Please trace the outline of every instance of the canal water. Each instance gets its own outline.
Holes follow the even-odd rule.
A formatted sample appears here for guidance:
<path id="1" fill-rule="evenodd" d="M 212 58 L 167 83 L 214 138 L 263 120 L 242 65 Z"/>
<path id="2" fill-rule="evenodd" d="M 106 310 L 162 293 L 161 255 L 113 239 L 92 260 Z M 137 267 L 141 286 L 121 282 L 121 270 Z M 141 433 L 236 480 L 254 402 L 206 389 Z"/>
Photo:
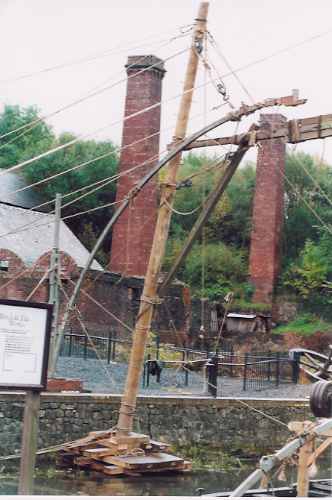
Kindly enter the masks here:
<path id="1" fill-rule="evenodd" d="M 197 495 L 198 488 L 203 488 L 206 493 L 221 491 L 231 491 L 256 468 L 256 462 L 252 462 L 243 467 L 222 471 L 197 470 L 181 474 L 168 473 L 145 475 L 138 477 L 106 477 L 100 473 L 69 471 L 58 471 L 48 466 L 38 468 L 35 486 L 34 495 L 75 495 L 98 496 L 163 496 L 190 496 Z M 0 495 L 17 495 L 17 472 L 13 471 L 9 473 L 0 473 Z M 330 478 L 332 470 L 331 463 L 329 459 L 320 464 L 316 478 Z M 288 484 L 295 482 L 295 471 L 293 471 Z M 274 481 L 275 486 L 287 484 Z"/>
<path id="2" fill-rule="evenodd" d="M 197 471 L 180 474 L 169 473 L 145 475 L 140 477 L 106 477 L 98 473 L 70 472 L 62 473 L 56 473 L 55 477 L 49 477 L 49 470 L 39 474 L 35 481 L 35 495 L 63 495 L 116 496 L 124 495 L 133 496 L 173 495 L 177 496 L 196 495 L 198 488 L 203 488 L 207 492 L 226 490 L 232 490 L 240 481 L 246 477 L 250 469 L 241 469 L 226 472 L 218 471 Z M 0 495 L 17 495 L 17 478 L 8 478 L 0 479 Z"/>

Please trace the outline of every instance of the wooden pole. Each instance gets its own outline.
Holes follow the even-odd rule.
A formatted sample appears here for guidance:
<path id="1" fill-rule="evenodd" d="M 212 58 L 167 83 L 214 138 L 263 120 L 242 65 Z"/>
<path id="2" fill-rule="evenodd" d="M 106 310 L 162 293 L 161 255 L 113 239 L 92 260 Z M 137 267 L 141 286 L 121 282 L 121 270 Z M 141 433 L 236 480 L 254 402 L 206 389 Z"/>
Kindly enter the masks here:
<path id="1" fill-rule="evenodd" d="M 128 435 L 132 430 L 140 377 L 144 361 L 145 347 L 150 329 L 153 310 L 153 306 L 156 302 L 156 296 L 159 274 L 165 250 L 171 217 L 171 212 L 176 186 L 176 178 L 181 158 L 181 151 L 168 163 L 167 176 L 161 191 L 161 200 L 150 257 L 140 304 L 139 318 L 136 323 L 133 335 L 133 341 L 124 394 L 121 403 L 117 431 L 119 435 Z M 197 72 L 199 59 L 198 52 L 202 47 L 203 38 L 206 32 L 206 24 L 209 2 L 202 2 L 199 7 L 198 14 L 195 24 L 192 43 L 186 73 L 182 97 L 174 135 L 174 144 L 181 142 L 186 136 L 188 120 L 191 107 L 193 91 Z"/>
<path id="2" fill-rule="evenodd" d="M 59 310 L 59 283 L 60 273 L 59 258 L 60 236 L 61 208 L 61 201 L 62 197 L 60 193 L 56 193 L 55 210 L 55 217 L 54 232 L 53 247 L 51 257 L 51 270 L 49 282 L 49 303 L 53 305 L 53 313 L 51 337 L 49 367 L 49 377 L 55 376 L 54 375 L 57 359 L 55 355 L 55 345 L 57 337 Z"/>
<path id="3" fill-rule="evenodd" d="M 20 469 L 18 494 L 23 495 L 33 495 L 34 477 L 34 472 L 37 447 L 38 427 L 38 423 L 40 403 L 40 391 L 29 390 L 26 394 L 23 427 Z"/>
<path id="4" fill-rule="evenodd" d="M 309 439 L 311 440 L 306 441 L 304 445 L 300 448 L 299 453 L 299 459 L 297 479 L 297 497 L 307 497 L 309 489 L 309 470 L 308 472 L 309 465 L 309 460 L 313 451 L 313 439 Z"/>

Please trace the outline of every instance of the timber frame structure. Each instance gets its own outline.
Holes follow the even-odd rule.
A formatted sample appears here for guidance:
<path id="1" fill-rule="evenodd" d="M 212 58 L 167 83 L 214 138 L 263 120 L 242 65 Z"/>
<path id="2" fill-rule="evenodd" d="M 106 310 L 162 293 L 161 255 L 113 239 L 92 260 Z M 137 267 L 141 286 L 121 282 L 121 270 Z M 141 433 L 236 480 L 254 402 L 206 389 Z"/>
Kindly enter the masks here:
<path id="1" fill-rule="evenodd" d="M 240 145 L 242 141 L 247 142 L 248 146 L 251 147 L 262 141 L 274 139 L 283 139 L 289 143 L 295 144 L 315 139 L 323 139 L 332 136 L 332 114 L 326 114 L 300 119 L 289 120 L 285 125 L 275 129 L 272 133 L 268 133 L 257 126 L 255 131 L 226 137 L 195 141 L 185 147 L 185 151 L 197 148 L 222 145 Z"/>
<path id="2" fill-rule="evenodd" d="M 126 393 L 123 397 L 122 406 L 125 410 L 125 416 L 128 421 L 128 427 L 119 432 L 117 428 L 102 431 L 92 432 L 86 437 L 64 446 L 61 452 L 62 458 L 66 466 L 73 463 L 81 467 L 100 471 L 108 475 L 135 475 L 146 472 L 158 472 L 167 470 L 180 471 L 190 470 L 190 463 L 169 453 L 169 445 L 151 440 L 148 436 L 143 435 L 132 432 L 133 422 L 137 392 L 136 388 L 129 391 L 131 400 L 127 404 Z M 81 274 L 69 303 L 68 313 L 74 306 L 83 280 L 104 238 L 122 212 L 126 209 L 130 201 L 150 179 L 166 164 L 193 142 L 207 132 L 227 122 L 236 121 L 259 110 L 277 105 L 294 106 L 306 103 L 293 95 L 281 98 L 269 99 L 250 106 L 242 105 L 239 110 L 230 113 L 195 133 L 172 147 L 166 157 L 160 161 L 152 171 L 144 177 L 117 210 L 105 228 L 90 256 L 87 264 Z M 256 126 L 252 126 L 248 134 L 243 135 L 238 148 L 226 162 L 226 168 L 217 184 L 218 192 L 213 191 L 213 201 L 210 195 L 203 210 L 202 216 L 204 220 L 208 217 L 236 170 L 245 153 L 252 144 L 252 139 L 256 133 Z M 151 316 L 157 300 L 157 292 L 155 295 L 143 300 L 137 322 L 148 311 Z M 136 338 L 140 346 L 140 352 L 144 354 L 145 341 L 141 340 L 141 332 L 139 328 Z M 162 295 L 170 281 L 168 278 L 158 293 Z M 139 372 L 142 367 L 135 363 L 135 369 Z M 62 324 L 62 330 L 65 326 L 66 316 Z M 157 274 L 155 286 L 159 283 Z"/>
<path id="3" fill-rule="evenodd" d="M 242 118 L 262 109 L 278 106 L 297 106 L 305 103 L 306 99 L 299 99 L 297 92 L 285 97 L 268 99 L 249 106 L 244 104 L 236 111 L 232 111 L 186 138 L 187 127 L 199 57 L 199 50 L 202 50 L 202 41 L 206 32 L 206 23 L 208 2 L 201 2 L 193 33 L 192 45 L 185 77 L 185 82 L 173 142 L 166 156 L 137 183 L 117 209 L 99 237 L 77 282 L 67 307 L 59 332 L 51 364 L 51 372 L 54 371 L 64 329 L 70 313 L 75 306 L 83 280 L 106 236 L 120 216 L 146 184 L 158 173 L 163 166 L 167 165 L 167 175 L 161 189 L 161 200 L 158 213 L 158 218 L 138 316 L 133 333 L 133 344 L 129 364 L 125 390 L 122 397 L 117 426 L 111 430 L 90 433 L 87 437 L 72 443 L 62 449 L 63 457 L 79 465 L 102 471 L 107 474 L 129 474 L 165 470 L 187 471 L 189 465 L 184 460 L 169 454 L 167 445 L 153 441 L 147 436 L 132 432 L 140 377 L 144 362 L 145 347 L 151 326 L 151 320 L 155 305 L 160 301 L 158 294 L 164 291 L 159 289 L 159 276 L 169 229 L 176 186 L 176 177 L 180 162 L 182 152 L 193 148 L 219 144 L 236 144 L 239 148 L 226 160 L 226 168 L 217 184 L 218 190 L 210 194 L 199 220 L 202 225 L 220 198 L 246 151 L 259 141 L 271 139 L 271 134 L 265 137 L 263 132 L 254 124 L 247 133 L 227 138 L 212 140 L 213 144 L 198 139 L 206 133 L 228 122 L 239 122 Z M 328 119 L 317 118 L 304 120 L 294 120 L 281 130 L 272 130 L 272 136 L 289 138 L 293 141 L 307 140 L 332 135 L 332 115 L 328 115 Z M 197 236 L 201 226 L 198 224 L 192 237 L 191 243 Z"/>

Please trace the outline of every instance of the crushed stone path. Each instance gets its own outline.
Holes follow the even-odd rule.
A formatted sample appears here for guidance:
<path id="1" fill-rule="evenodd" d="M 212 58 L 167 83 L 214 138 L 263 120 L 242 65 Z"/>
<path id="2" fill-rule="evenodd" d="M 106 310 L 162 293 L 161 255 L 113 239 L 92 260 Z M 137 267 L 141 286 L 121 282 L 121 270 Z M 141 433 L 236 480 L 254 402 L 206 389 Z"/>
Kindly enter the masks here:
<path id="1" fill-rule="evenodd" d="M 56 377 L 77 378 L 82 380 L 84 390 L 88 392 L 122 394 L 126 377 L 128 365 L 126 363 L 114 362 L 108 364 L 95 359 L 84 359 L 77 357 L 60 357 L 57 366 Z M 311 390 L 313 384 L 304 385 L 284 383 L 277 387 L 273 385 L 264 386 L 260 391 L 250 387 L 244 392 L 242 378 L 228 377 L 218 377 L 218 396 L 227 397 L 238 397 L 296 399 L 309 398 Z M 140 394 L 145 395 L 185 395 L 202 396 L 207 395 L 204 379 L 200 373 L 190 373 L 188 379 L 188 386 L 185 385 L 185 373 L 181 370 L 177 369 L 163 368 L 161 375 L 161 382 L 157 383 L 155 377 L 150 376 L 150 383 L 148 388 L 141 385 Z"/>

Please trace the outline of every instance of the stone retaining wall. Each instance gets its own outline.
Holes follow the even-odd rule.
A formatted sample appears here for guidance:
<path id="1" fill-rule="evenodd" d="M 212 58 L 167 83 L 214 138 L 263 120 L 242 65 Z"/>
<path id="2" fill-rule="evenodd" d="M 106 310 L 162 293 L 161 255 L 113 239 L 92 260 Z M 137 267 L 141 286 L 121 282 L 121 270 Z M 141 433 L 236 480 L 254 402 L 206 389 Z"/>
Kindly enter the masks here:
<path id="1" fill-rule="evenodd" d="M 219 399 L 183 397 L 139 397 L 136 424 L 136 430 L 149 434 L 155 439 L 161 439 L 171 443 L 207 445 L 213 447 L 221 447 L 224 451 L 247 455 L 266 453 L 281 446 L 291 436 L 286 427 L 265 417 L 265 413 L 285 423 L 294 420 L 301 420 L 312 417 L 306 400 L 272 400 L 246 399 L 242 400 L 260 412 L 248 409 L 244 404 L 235 399 L 217 398 Z M 42 395 L 40 414 L 39 448 L 75 439 L 84 436 L 90 431 L 110 428 L 116 424 L 120 399 L 119 395 L 91 394 L 58 394 L 46 393 Z M 24 395 L 20 393 L 2 393 L 0 395 L 0 456 L 19 451 L 22 425 L 24 402 Z"/>

